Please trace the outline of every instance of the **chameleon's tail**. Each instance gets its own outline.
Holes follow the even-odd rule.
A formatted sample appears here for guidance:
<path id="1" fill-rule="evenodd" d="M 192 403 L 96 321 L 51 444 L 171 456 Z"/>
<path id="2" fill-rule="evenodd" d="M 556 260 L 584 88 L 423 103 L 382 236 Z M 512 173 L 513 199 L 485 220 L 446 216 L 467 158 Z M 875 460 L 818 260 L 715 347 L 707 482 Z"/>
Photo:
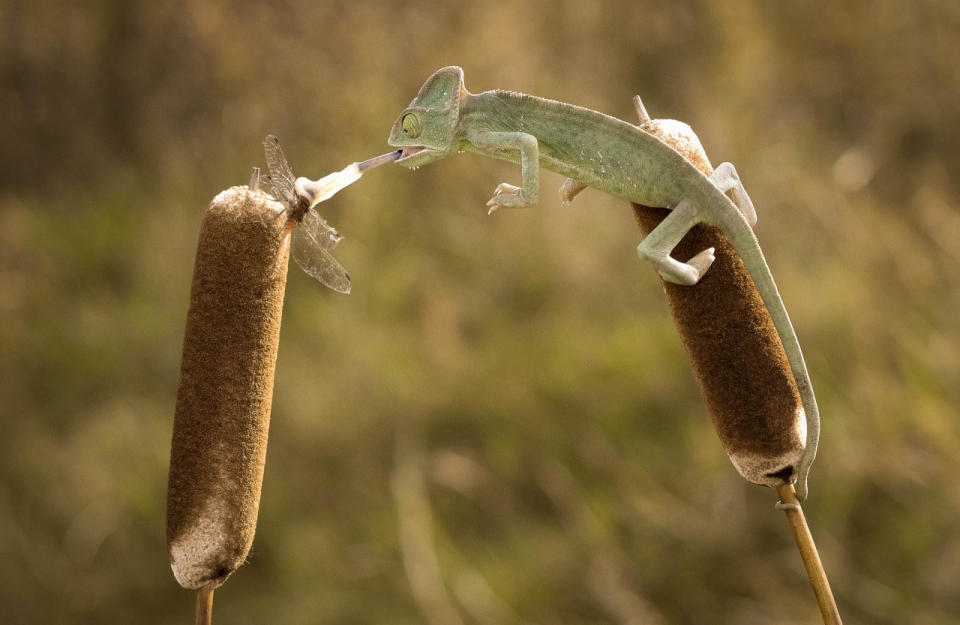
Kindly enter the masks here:
<path id="1" fill-rule="evenodd" d="M 820 423 L 818 407 L 802 352 L 791 321 L 752 229 L 739 212 L 732 208 L 721 220 L 720 227 L 728 234 L 743 260 L 772 319 L 784 349 L 799 392 L 805 414 L 807 427 L 805 449 L 798 468 L 796 488 L 798 498 L 802 501 L 806 499 L 808 492 L 808 475 L 817 452 L 820 430 Z"/>

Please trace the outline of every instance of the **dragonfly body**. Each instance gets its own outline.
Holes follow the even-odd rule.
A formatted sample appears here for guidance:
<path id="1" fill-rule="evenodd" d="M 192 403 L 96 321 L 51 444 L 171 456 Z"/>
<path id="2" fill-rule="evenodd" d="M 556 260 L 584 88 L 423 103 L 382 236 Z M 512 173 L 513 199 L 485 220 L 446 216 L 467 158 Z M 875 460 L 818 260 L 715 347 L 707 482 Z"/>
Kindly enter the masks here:
<path id="1" fill-rule="evenodd" d="M 265 154 L 270 174 L 268 178 L 274 197 L 284 205 L 284 209 L 278 213 L 277 218 L 286 217 L 286 222 L 282 232 L 282 242 L 277 260 L 277 268 L 282 261 L 292 238 L 301 239 L 292 245 L 293 258 L 304 271 L 331 289 L 345 294 L 350 292 L 352 283 L 349 275 L 330 252 L 342 239 L 341 235 L 332 227 L 312 208 L 360 178 L 366 170 L 397 160 L 403 151 L 397 150 L 360 162 L 355 162 L 341 170 L 314 181 L 303 177 L 295 178 L 276 137 L 269 134 L 264 141 Z"/>
<path id="2" fill-rule="evenodd" d="M 335 291 L 345 294 L 351 292 L 352 282 L 350 276 L 330 252 L 343 238 L 317 212 L 310 209 L 315 197 L 303 190 L 304 184 L 295 178 L 276 137 L 269 134 L 264 142 L 266 160 L 270 173 L 268 179 L 275 198 L 285 206 L 276 217 L 287 219 L 282 232 L 282 242 L 277 260 L 277 268 L 291 245 L 291 239 L 296 235 L 299 240 L 292 246 L 292 256 L 299 266 L 308 274 Z"/>

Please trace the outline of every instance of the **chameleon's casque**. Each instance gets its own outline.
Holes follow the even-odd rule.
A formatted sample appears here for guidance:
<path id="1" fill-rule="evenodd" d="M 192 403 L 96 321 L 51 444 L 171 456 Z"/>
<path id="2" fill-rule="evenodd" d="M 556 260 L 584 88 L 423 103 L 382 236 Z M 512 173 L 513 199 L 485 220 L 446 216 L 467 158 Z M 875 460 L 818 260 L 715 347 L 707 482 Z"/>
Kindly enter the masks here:
<path id="1" fill-rule="evenodd" d="M 464 85 L 462 68 L 457 67 L 446 67 L 433 74 L 424 84 L 415 98 L 398 118 L 390 132 L 388 144 L 405 150 L 397 162 L 409 167 L 415 167 L 444 158 L 456 152 L 455 135 L 460 116 L 461 101 L 468 93 Z"/>

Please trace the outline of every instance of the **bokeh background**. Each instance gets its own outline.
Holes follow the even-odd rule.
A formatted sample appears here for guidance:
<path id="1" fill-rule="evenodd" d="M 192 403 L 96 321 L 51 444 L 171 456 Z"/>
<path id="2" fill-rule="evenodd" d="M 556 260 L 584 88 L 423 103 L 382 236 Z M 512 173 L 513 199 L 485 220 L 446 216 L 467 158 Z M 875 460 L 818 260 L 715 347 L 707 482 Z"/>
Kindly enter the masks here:
<path id="1" fill-rule="evenodd" d="M 805 508 L 846 623 L 960 623 L 958 260 L 960 229 L 960 5 L 952 0 L 766 2 L 529 0 L 525 2 L 163 2 L 6 0 L 0 4 L 0 615 L 2 623 L 191 623 L 195 595 L 178 587 L 165 560 L 164 517 L 169 444 L 193 257 L 202 210 L 219 190 L 245 182 L 267 132 L 278 133 L 297 172 L 314 178 L 386 150 L 387 129 L 430 72 L 449 63 L 463 66 L 472 92 L 503 87 L 568 101 L 632 120 L 631 95 L 640 93 L 653 117 L 680 118 L 695 127 L 714 163 L 734 161 L 760 212 L 757 232 L 803 344 L 823 415 L 822 443 Z M 722 452 L 698 394 L 653 270 L 634 256 L 639 237 L 628 205 L 588 189 L 571 207 L 561 207 L 553 192 L 562 178 L 545 171 L 539 208 L 487 217 L 483 205 L 499 181 L 520 179 L 515 166 L 465 155 L 412 172 L 393 166 L 377 170 L 321 207 L 346 238 L 336 252 L 355 282 L 353 295 L 341 297 L 292 268 L 287 290 L 260 520 L 250 560 L 216 593 L 214 623 L 580 624 L 813 623 L 820 617 L 774 492 L 743 482 Z"/>

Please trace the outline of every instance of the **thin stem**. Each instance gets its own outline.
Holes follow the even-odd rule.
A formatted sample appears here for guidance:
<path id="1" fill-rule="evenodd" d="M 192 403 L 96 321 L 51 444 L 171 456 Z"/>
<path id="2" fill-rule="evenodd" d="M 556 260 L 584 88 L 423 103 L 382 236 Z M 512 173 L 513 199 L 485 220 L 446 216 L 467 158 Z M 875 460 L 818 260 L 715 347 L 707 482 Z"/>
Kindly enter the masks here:
<path id="1" fill-rule="evenodd" d="M 214 586 L 210 584 L 199 589 L 197 596 L 196 621 L 196 625 L 211 625 L 212 621 L 212 609 Z"/>
<path id="2" fill-rule="evenodd" d="M 391 486 L 395 502 L 402 561 L 414 598 L 428 625 L 463 625 L 463 620 L 448 593 L 436 551 L 433 530 L 432 511 L 423 474 L 423 459 L 421 450 L 412 433 L 403 432 L 397 436 L 396 451 L 396 465 L 391 480 Z"/>
<path id="3" fill-rule="evenodd" d="M 842 625 L 841 618 L 824 569 L 795 491 L 792 485 L 787 484 L 776 488 L 780 499 L 779 507 L 784 510 L 817 600 L 825 625 Z"/>
<path id="4" fill-rule="evenodd" d="M 248 189 L 253 192 L 258 191 L 259 187 L 260 175 L 260 171 L 259 167 L 252 167 L 250 179 L 248 186 Z"/>

